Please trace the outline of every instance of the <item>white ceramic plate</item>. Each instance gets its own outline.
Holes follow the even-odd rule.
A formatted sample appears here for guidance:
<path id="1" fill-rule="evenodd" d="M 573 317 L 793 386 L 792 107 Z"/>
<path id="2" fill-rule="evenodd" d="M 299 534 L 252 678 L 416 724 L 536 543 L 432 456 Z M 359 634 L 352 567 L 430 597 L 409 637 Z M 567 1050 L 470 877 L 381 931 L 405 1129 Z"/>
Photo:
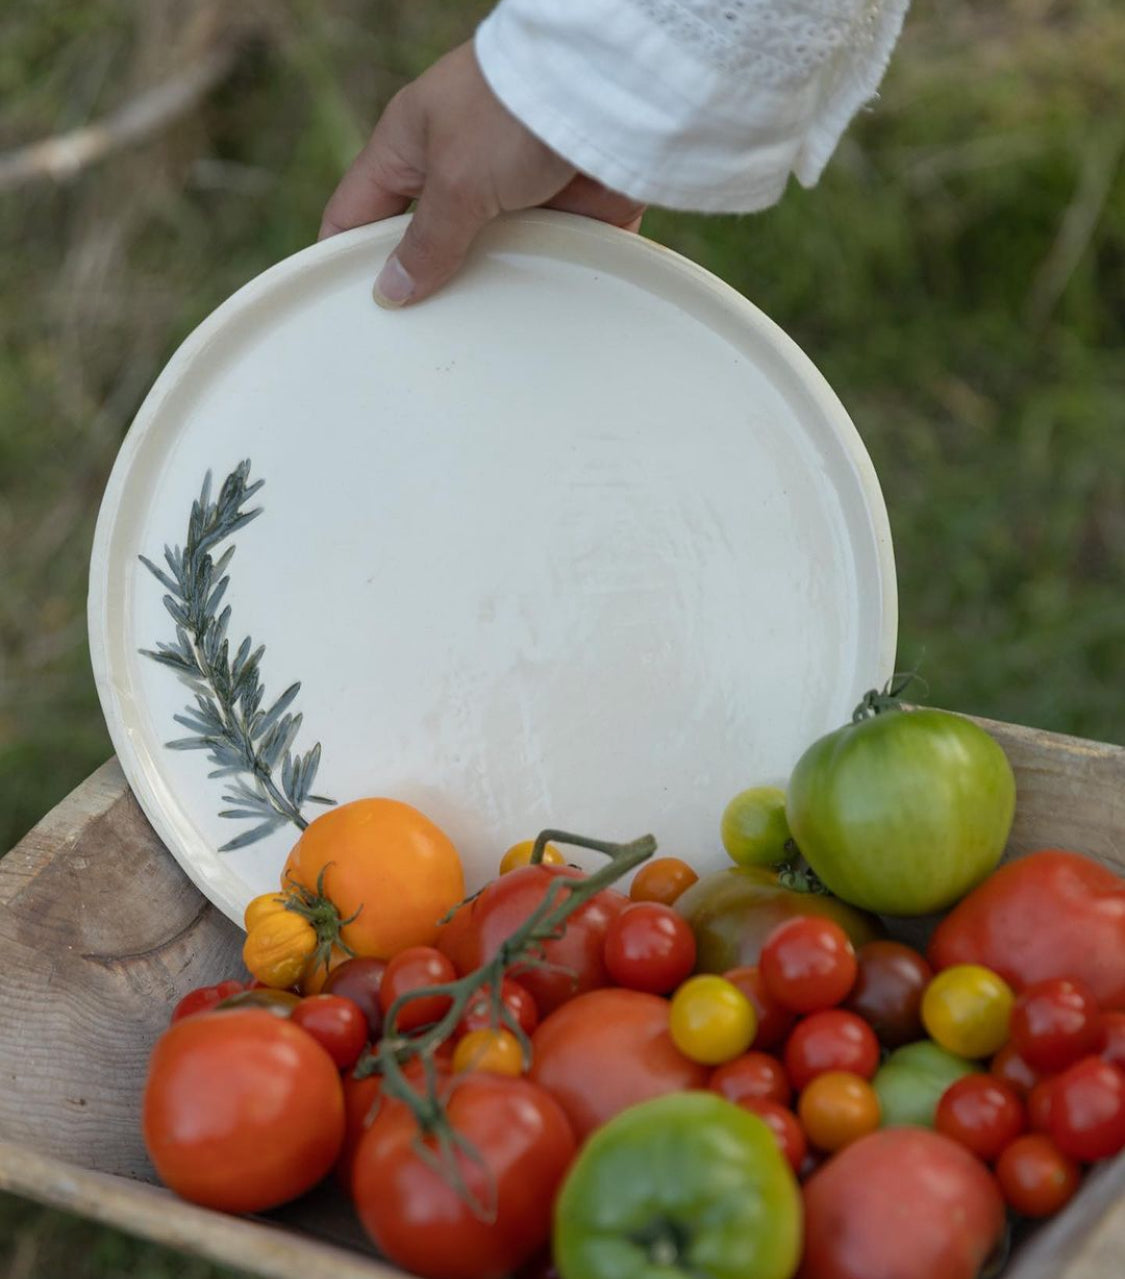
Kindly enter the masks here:
<path id="1" fill-rule="evenodd" d="M 870 461 L 843 407 L 798 347 L 748 302 L 696 265 L 644 239 L 565 215 L 535 212 L 505 219 L 485 235 L 467 270 L 435 300 L 396 314 L 373 305 L 370 283 L 404 227 L 402 218 L 345 234 L 284 261 L 240 290 L 184 341 L 142 406 L 119 455 L 102 504 L 92 559 L 89 616 L 94 673 L 111 736 L 131 786 L 158 833 L 200 889 L 235 920 L 251 895 L 272 889 L 297 829 L 285 818 L 259 838 L 260 817 L 301 799 L 301 782 L 273 766 L 273 798 L 245 771 L 214 779 L 207 751 L 165 745 L 208 733 L 189 713 L 196 695 L 174 669 L 143 653 L 178 641 L 161 585 L 140 556 L 172 578 L 163 547 L 184 548 L 193 504 L 211 472 L 211 503 L 242 461 L 264 486 L 237 509 L 262 511 L 212 548 L 237 550 L 226 569 L 229 660 L 246 636 L 261 645 L 262 710 L 299 681 L 285 715 L 302 714 L 292 755 L 323 748 L 312 792 L 339 801 L 381 793 L 416 803 L 452 836 L 477 887 L 509 844 L 551 825 L 613 839 L 654 832 L 662 849 L 704 867 L 724 864 L 717 823 L 727 798 L 750 783 L 782 784 L 806 744 L 846 719 L 859 697 L 893 671 L 897 593 L 887 515 Z M 305 799 L 304 818 L 323 810 Z"/>

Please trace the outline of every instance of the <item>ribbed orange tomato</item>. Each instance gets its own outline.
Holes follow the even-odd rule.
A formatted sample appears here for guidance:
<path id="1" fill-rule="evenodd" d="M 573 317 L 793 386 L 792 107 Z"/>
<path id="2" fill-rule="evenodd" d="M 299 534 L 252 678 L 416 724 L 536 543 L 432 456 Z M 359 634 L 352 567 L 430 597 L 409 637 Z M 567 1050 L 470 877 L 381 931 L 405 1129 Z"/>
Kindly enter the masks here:
<path id="1" fill-rule="evenodd" d="M 282 873 L 282 888 L 299 885 L 315 894 L 319 881 L 324 895 L 336 908 L 343 922 L 353 918 L 341 930 L 341 940 L 357 955 L 386 959 L 408 946 L 432 944 L 438 932 L 438 921 L 465 896 L 463 869 L 453 843 L 429 818 L 405 802 L 384 798 L 365 798 L 332 809 L 310 822 L 291 852 Z"/>

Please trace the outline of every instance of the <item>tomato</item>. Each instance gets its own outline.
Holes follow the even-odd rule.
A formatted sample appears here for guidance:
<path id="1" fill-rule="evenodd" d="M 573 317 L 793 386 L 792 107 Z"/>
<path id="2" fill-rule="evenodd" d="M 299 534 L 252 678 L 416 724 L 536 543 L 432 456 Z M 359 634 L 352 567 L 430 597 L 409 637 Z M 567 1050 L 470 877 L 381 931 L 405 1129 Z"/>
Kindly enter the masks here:
<path id="1" fill-rule="evenodd" d="M 1055 978 L 1029 984 L 1016 998 L 1012 1010 L 1010 1033 L 1012 1045 L 1031 1068 L 1044 1072 L 1057 1072 L 1083 1057 L 1100 1051 L 1104 1040 L 1102 1017 L 1093 994 L 1081 980 Z"/>
<path id="2" fill-rule="evenodd" d="M 937 1105 L 944 1091 L 957 1080 L 975 1071 L 974 1064 L 947 1051 L 931 1041 L 921 1041 L 896 1049 L 878 1070 L 873 1081 L 881 1105 L 883 1127 L 906 1125 L 932 1127 Z"/>
<path id="3" fill-rule="evenodd" d="M 995 1161 L 1006 1146 L 1022 1133 L 1026 1125 L 1026 1114 L 1019 1096 L 1010 1086 L 990 1075 L 974 1074 L 958 1079 L 943 1094 L 936 1109 L 934 1125 L 936 1130 L 957 1141 L 988 1164 Z"/>
<path id="4" fill-rule="evenodd" d="M 955 1142 L 929 1130 L 905 1127 L 874 1132 L 848 1145 L 813 1174 L 805 1184 L 806 1234 L 800 1279 L 975 1279 L 1005 1231 L 1005 1212 L 999 1189 L 986 1167 Z"/>
<path id="5" fill-rule="evenodd" d="M 1125 1072 L 1099 1057 L 1093 1056 L 1080 1060 L 1051 1081 L 1049 1133 L 1059 1150 L 1070 1158 L 1084 1162 L 1092 1162 L 1114 1156 L 1125 1147 Z"/>
<path id="6" fill-rule="evenodd" d="M 367 1043 L 368 1029 L 366 1019 L 361 1009 L 353 1001 L 337 995 L 323 994 L 305 997 L 292 1011 L 290 1020 L 314 1038 L 329 1055 L 340 1070 L 348 1070 L 355 1064 Z"/>
<path id="7" fill-rule="evenodd" d="M 394 955 L 387 964 L 380 986 L 379 997 L 386 1028 L 390 1032 L 389 1016 L 392 1006 L 402 997 L 424 988 L 452 982 L 457 976 L 451 961 L 434 947 L 419 946 L 408 948 Z M 394 1033 L 406 1033 L 439 1021 L 451 1007 L 452 999 L 449 995 L 437 994 L 412 999 L 401 1006 L 395 1017 Z"/>
<path id="8" fill-rule="evenodd" d="M 379 993 L 386 966 L 384 961 L 371 958 L 353 958 L 333 969 L 326 978 L 321 993 L 335 995 L 349 999 L 359 1007 L 367 1020 L 369 1041 L 375 1042 L 381 1037 L 383 1016 Z"/>
<path id="9" fill-rule="evenodd" d="M 433 944 L 441 918 L 465 896 L 463 870 L 454 845 L 437 826 L 414 807 L 393 799 L 371 798 L 340 805 L 316 817 L 303 832 L 286 860 L 281 879 L 283 889 L 296 884 L 314 894 L 323 874 L 323 891 L 344 920 L 356 916 L 340 930 L 341 941 L 357 955 L 385 959 L 408 947 Z"/>
<path id="10" fill-rule="evenodd" d="M 807 879 L 795 872 L 758 867 L 733 867 L 703 877 L 675 902 L 676 909 L 688 920 L 697 940 L 697 971 L 722 973 L 732 968 L 758 965 L 763 942 L 778 924 L 796 916 L 815 915 L 832 919 L 842 927 L 856 947 L 886 934 L 878 917 L 860 912 L 826 893 L 812 890 Z"/>
<path id="11" fill-rule="evenodd" d="M 921 1013 L 924 1026 L 935 1042 L 956 1055 L 968 1058 L 983 1058 L 995 1053 L 1007 1042 L 1014 995 L 1007 983 L 993 972 L 978 965 L 958 965 L 940 972 L 924 991 Z"/>
<path id="12" fill-rule="evenodd" d="M 316 952 L 299 979 L 298 988 L 301 993 L 306 996 L 324 993 L 324 988 L 329 976 L 336 968 L 349 961 L 353 957 L 333 943 L 329 949 L 327 957 L 323 958 Z"/>
<path id="13" fill-rule="evenodd" d="M 1050 1121 L 1053 1099 L 1054 1078 L 1048 1077 L 1042 1079 L 1033 1086 L 1028 1095 L 1026 1104 L 1030 1127 L 1036 1132 L 1045 1133 L 1050 1132 Z"/>
<path id="14" fill-rule="evenodd" d="M 536 840 L 524 840 L 512 845 L 504 854 L 499 865 L 498 874 L 503 875 L 530 863 Z M 549 865 L 566 865 L 566 859 L 562 852 L 554 845 L 549 842 L 545 844 L 540 864 Z"/>
<path id="15" fill-rule="evenodd" d="M 933 708 L 912 711 L 892 710 L 855 721 L 819 739 L 799 759 L 790 778 L 786 811 L 795 842 L 821 881 L 840 898 L 871 911 L 900 917 L 944 910 L 986 877 L 1000 861 L 1012 823 L 1015 803 L 1015 778 L 1003 750 L 984 730 L 968 719 Z"/>
<path id="16" fill-rule="evenodd" d="M 565 1004 L 542 1022 L 532 1038 L 533 1056 L 530 1077 L 551 1091 L 565 1109 L 579 1140 L 628 1106 L 666 1093 L 706 1087 L 709 1071 L 680 1052 L 673 1042 L 669 1029 L 669 1004 L 665 999 L 641 992 L 610 988 L 586 993 Z"/>
<path id="17" fill-rule="evenodd" d="M 1005 1199 L 1014 1211 L 1028 1218 L 1048 1217 L 1059 1211 L 1073 1196 L 1080 1185 L 1081 1173 L 1078 1164 L 1061 1153 L 1049 1139 L 1041 1134 L 1031 1134 L 1018 1138 L 1002 1152 L 996 1164 L 995 1173 Z"/>
<path id="18" fill-rule="evenodd" d="M 1079 979 L 1089 987 L 1103 1011 L 1125 1009 L 1125 880 L 1091 859 L 1072 852 L 1045 849 L 1004 865 L 953 909 L 934 931 L 927 954 L 935 969 L 969 961 L 990 967 L 1018 990 L 1033 982 L 1054 978 Z"/>
<path id="19" fill-rule="evenodd" d="M 259 914 L 244 941 L 242 955 L 244 965 L 258 982 L 271 988 L 286 989 L 296 985 L 316 951 L 318 943 L 317 931 L 307 918 L 282 906 L 267 914 Z"/>
<path id="20" fill-rule="evenodd" d="M 669 906 L 658 903 L 632 903 L 610 922 L 605 936 L 604 959 L 609 975 L 618 985 L 655 994 L 663 994 L 676 989 L 694 970 L 696 951 L 694 936 L 687 922 Z"/>
<path id="21" fill-rule="evenodd" d="M 1009 1041 L 991 1061 L 990 1071 L 994 1076 L 1010 1086 L 1021 1098 L 1026 1099 L 1041 1077 L 1039 1073 L 1031 1068 L 1018 1053 Z"/>
<path id="22" fill-rule="evenodd" d="M 532 994 L 540 1013 L 545 1016 L 577 994 L 609 985 L 610 979 L 604 963 L 604 941 L 610 923 L 629 903 L 628 897 L 607 888 L 579 907 L 567 922 L 562 936 L 541 945 L 547 966 L 513 968 L 511 974 Z M 585 878 L 582 871 L 569 867 L 527 866 L 509 873 L 487 886 L 471 905 L 471 912 L 461 952 L 463 971 L 474 970 L 495 956 L 504 942 L 527 920 L 556 881 Z"/>
<path id="23" fill-rule="evenodd" d="M 723 846 L 733 862 L 741 866 L 771 866 L 790 861 L 796 856 L 796 848 L 792 843 L 785 811 L 786 798 L 783 791 L 775 787 L 761 786 L 742 791 L 728 803 L 722 815 L 720 831 Z"/>
<path id="24" fill-rule="evenodd" d="M 224 1000 L 247 989 L 244 982 L 233 980 L 227 980 L 217 984 L 194 989 L 188 993 L 175 1005 L 170 1018 L 172 1023 L 193 1015 L 213 1009 Z"/>
<path id="25" fill-rule="evenodd" d="M 719 1066 L 712 1072 L 708 1085 L 709 1089 L 738 1104 L 750 1096 L 773 1100 L 784 1106 L 788 1105 L 793 1091 L 781 1062 L 762 1051 L 751 1051 Z"/>
<path id="26" fill-rule="evenodd" d="M 520 1076 L 524 1071 L 524 1052 L 519 1040 L 511 1032 L 501 1029 L 481 1029 L 470 1031 L 460 1038 L 454 1051 L 452 1063 L 453 1072 L 482 1071 L 511 1076 Z"/>
<path id="27" fill-rule="evenodd" d="M 851 1072 L 832 1071 L 815 1076 L 799 1098 L 798 1112 L 800 1122 L 810 1142 L 819 1149 L 828 1152 L 836 1152 L 879 1127 L 881 1114 L 878 1098 L 868 1080 Z"/>
<path id="28" fill-rule="evenodd" d="M 797 1265 L 801 1243 L 800 1191 L 763 1122 L 710 1093 L 662 1097 L 635 1107 L 613 1119 L 585 1144 L 564 1184 L 555 1211 L 554 1258 L 562 1279 L 744 1279 L 790 1279 Z"/>
<path id="29" fill-rule="evenodd" d="M 172 1025 L 156 1042 L 151 1056 L 141 1112 L 145 1147 L 162 1182 L 184 1198 L 204 1206 L 235 1213 L 264 1211 L 302 1195 L 330 1171 L 342 1147 L 345 1123 L 343 1094 L 337 1068 L 326 1052 L 299 1027 L 262 1009 L 240 1009 L 189 1017 Z"/>
<path id="30" fill-rule="evenodd" d="M 1109 1062 L 1125 1070 L 1125 1012 L 1109 1012 L 1102 1015 L 1105 1040 L 1100 1055 Z"/>
<path id="31" fill-rule="evenodd" d="M 924 958 L 912 948 L 891 940 L 875 940 L 862 946 L 856 951 L 857 971 L 856 980 L 844 1004 L 846 1008 L 862 1017 L 874 1030 L 880 1042 L 891 1049 L 923 1037 L 921 1002 L 924 990 L 933 976 L 932 970 Z"/>
<path id="32" fill-rule="evenodd" d="M 819 1075 L 826 1072 L 848 1072 L 871 1080 L 880 1064 L 880 1048 L 874 1033 L 864 1021 L 854 1014 L 840 1009 L 830 1009 L 814 1013 L 798 1023 L 786 1043 L 784 1055 L 785 1068 L 793 1088 L 799 1092 Z"/>
<path id="33" fill-rule="evenodd" d="M 299 996 L 293 991 L 269 988 L 263 985 L 253 984 L 248 989 L 236 992 L 226 997 L 215 1007 L 215 1011 L 254 1008 L 265 1010 L 276 1016 L 288 1018 L 301 1001 Z"/>
<path id="34" fill-rule="evenodd" d="M 653 859 L 645 863 L 637 870 L 631 883 L 629 895 L 632 901 L 653 901 L 670 906 L 691 886 L 698 881 L 699 876 L 690 865 L 678 858 L 666 857 Z"/>
<path id="35" fill-rule="evenodd" d="M 753 1043 L 755 1047 L 763 1051 L 772 1051 L 783 1044 L 796 1020 L 796 1014 L 777 1002 L 766 990 L 758 966 L 733 968 L 722 974 L 726 979 L 739 988 L 754 1006 L 757 1020 L 757 1029 Z"/>
<path id="36" fill-rule="evenodd" d="M 458 1172 L 476 1204 L 465 1198 L 434 1163 L 435 1139 L 421 1141 L 417 1122 L 403 1102 L 384 1101 L 356 1152 L 353 1183 L 356 1209 L 363 1226 L 381 1253 L 396 1265 L 428 1279 L 501 1279 L 538 1253 L 549 1239 L 553 1198 L 575 1154 L 575 1137 L 560 1106 L 544 1089 L 527 1080 L 484 1073 L 462 1074 L 440 1089 L 452 1130 L 475 1150 L 475 1158 L 461 1150 L 455 1155 Z"/>
<path id="37" fill-rule="evenodd" d="M 504 977 L 501 985 L 500 1004 L 515 1024 L 528 1036 L 533 1033 L 539 1023 L 539 1014 L 533 998 L 523 985 L 508 977 Z M 506 1023 L 494 1009 L 491 989 L 481 989 L 470 998 L 457 1029 L 459 1036 L 471 1031 L 506 1027 Z"/>
<path id="38" fill-rule="evenodd" d="M 753 1040 L 756 1029 L 756 1017 L 752 1004 L 738 988 L 723 978 L 712 974 L 703 974 L 692 978 L 679 988 L 671 1000 L 669 1026 L 673 1042 L 682 1053 L 694 1061 L 709 1065 L 716 1065 L 733 1059 L 746 1051 Z"/>
<path id="39" fill-rule="evenodd" d="M 799 1172 L 804 1165 L 808 1152 L 808 1145 L 805 1133 L 792 1110 L 770 1098 L 758 1097 L 744 1097 L 737 1104 L 762 1120 L 770 1130 L 779 1149 L 793 1172 Z"/>
<path id="40" fill-rule="evenodd" d="M 854 983 L 857 971 L 855 951 L 847 935 L 839 925 L 828 919 L 810 916 L 793 918 L 777 926 L 766 940 L 761 953 L 760 967 L 766 988 L 774 1000 L 795 1011 L 807 1013 L 832 1007 L 846 996 Z"/>

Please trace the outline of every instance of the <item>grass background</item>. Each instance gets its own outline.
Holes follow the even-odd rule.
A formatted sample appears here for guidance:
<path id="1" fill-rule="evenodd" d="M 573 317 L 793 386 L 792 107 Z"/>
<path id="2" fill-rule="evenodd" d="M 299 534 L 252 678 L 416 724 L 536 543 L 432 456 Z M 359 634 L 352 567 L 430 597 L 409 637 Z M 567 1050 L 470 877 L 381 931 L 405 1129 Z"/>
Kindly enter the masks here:
<path id="1" fill-rule="evenodd" d="M 895 537 L 901 596 L 900 664 L 921 660 L 935 704 L 1112 741 L 1125 741 L 1125 134 L 1125 8 L 1113 0 L 917 0 L 879 102 L 857 120 L 816 191 L 791 190 L 779 207 L 757 216 L 712 218 L 653 211 L 644 230 L 723 276 L 790 332 L 820 366 L 849 409 L 880 473 Z M 128 422 L 162 365 L 189 330 L 242 282 L 313 239 L 323 202 L 389 95 L 470 30 L 487 5 L 470 0 L 248 0 L 235 19 L 249 40 L 235 73 L 190 116 L 146 145 L 123 152 L 63 183 L 37 182 L 0 195 L 0 850 L 8 847 L 110 752 L 88 666 L 83 605 L 88 554 L 100 495 Z M 41 0 L 0 14 L 0 152 L 94 120 L 191 59 L 232 21 L 213 0 L 90 0 L 81 6 Z M 124 1275 L 209 1279 L 221 1272 L 97 1227 L 0 1197 L 0 1274 L 12 1279 Z"/>

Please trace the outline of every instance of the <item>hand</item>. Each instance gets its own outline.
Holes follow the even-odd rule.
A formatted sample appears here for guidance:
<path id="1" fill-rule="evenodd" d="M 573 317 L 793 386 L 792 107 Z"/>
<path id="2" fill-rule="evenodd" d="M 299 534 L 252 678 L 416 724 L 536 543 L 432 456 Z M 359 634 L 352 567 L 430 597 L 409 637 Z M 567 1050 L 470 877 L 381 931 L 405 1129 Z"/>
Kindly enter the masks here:
<path id="1" fill-rule="evenodd" d="M 456 273 L 480 229 L 503 212 L 542 206 L 578 213 L 636 231 L 645 206 L 608 190 L 579 172 L 525 128 L 495 97 L 479 68 L 470 43 L 453 50 L 390 101 L 366 145 L 343 178 L 325 209 L 318 239 L 404 212 L 414 198 L 418 204 L 403 238 L 375 281 L 375 299 L 383 305 L 395 307 L 427 298 Z"/>

